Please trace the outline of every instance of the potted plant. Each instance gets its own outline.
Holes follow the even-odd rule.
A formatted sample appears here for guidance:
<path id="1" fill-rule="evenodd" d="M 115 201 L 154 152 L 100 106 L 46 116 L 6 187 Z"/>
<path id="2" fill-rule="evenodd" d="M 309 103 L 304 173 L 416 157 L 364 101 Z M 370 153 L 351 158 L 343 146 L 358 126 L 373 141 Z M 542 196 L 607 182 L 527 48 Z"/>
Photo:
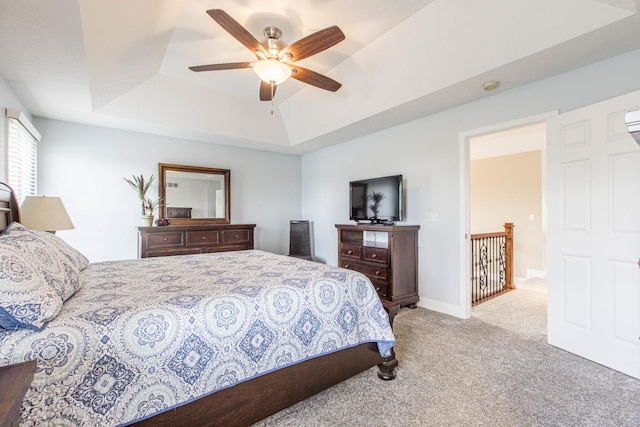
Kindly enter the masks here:
<path id="1" fill-rule="evenodd" d="M 153 201 L 149 198 L 146 198 L 146 200 L 144 204 L 145 214 L 146 215 L 153 217 L 155 212 L 159 206 L 160 202 L 160 199 Z"/>
<path id="2" fill-rule="evenodd" d="M 145 196 L 155 178 L 152 174 L 149 179 L 145 179 L 143 175 L 137 176 L 133 175 L 132 179 L 124 178 L 124 179 L 136 192 L 141 203 L 141 226 L 151 226 L 153 223 L 154 213 L 160 202 L 160 198 L 154 202 Z"/>

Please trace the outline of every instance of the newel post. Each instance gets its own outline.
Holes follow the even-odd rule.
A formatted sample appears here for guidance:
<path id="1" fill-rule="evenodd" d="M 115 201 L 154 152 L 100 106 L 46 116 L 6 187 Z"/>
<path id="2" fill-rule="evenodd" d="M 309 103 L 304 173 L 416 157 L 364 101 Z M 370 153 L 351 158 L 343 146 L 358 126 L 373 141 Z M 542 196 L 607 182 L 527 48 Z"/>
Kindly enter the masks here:
<path id="1" fill-rule="evenodd" d="M 506 236 L 506 256 L 507 260 L 506 265 L 506 289 L 515 289 L 513 277 L 513 233 L 514 223 L 505 223 L 504 228 Z"/>

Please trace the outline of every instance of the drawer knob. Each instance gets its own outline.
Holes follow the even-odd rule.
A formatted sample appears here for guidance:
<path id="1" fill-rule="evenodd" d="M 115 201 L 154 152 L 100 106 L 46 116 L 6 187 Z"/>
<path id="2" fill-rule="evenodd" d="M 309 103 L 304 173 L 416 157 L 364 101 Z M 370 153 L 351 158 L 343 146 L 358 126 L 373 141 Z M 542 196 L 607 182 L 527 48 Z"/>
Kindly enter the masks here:
<path id="1" fill-rule="evenodd" d="M 239 238 L 239 235 L 238 234 L 234 234 L 234 238 L 237 239 Z"/>
<path id="2" fill-rule="evenodd" d="M 349 264 L 345 264 L 344 267 L 344 268 L 348 268 L 347 269 L 351 266 Z"/>
<path id="3" fill-rule="evenodd" d="M 380 287 L 376 287 L 376 291 L 379 292 L 381 288 Z"/>
<path id="4" fill-rule="evenodd" d="M 349 255 L 353 254 L 353 251 L 352 250 L 348 250 L 347 253 Z"/>
<path id="5" fill-rule="evenodd" d="M 164 238 L 163 241 L 168 241 L 168 238 Z"/>
<path id="6" fill-rule="evenodd" d="M 201 236 L 202 241 L 203 240 L 206 240 L 206 237 L 205 236 Z"/>
<path id="7" fill-rule="evenodd" d="M 374 258 L 374 260 L 377 256 L 377 254 L 372 254 L 372 258 Z"/>
<path id="8" fill-rule="evenodd" d="M 378 276 L 382 273 L 378 270 L 378 271 L 375 272 L 375 275 Z"/>

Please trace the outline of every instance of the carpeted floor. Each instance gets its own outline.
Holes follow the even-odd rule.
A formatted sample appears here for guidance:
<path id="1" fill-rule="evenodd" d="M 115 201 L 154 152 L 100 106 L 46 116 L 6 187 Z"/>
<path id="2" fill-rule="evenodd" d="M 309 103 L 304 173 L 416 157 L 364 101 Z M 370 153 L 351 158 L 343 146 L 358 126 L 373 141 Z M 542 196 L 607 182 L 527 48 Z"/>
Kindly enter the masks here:
<path id="1" fill-rule="evenodd" d="M 379 380 L 373 368 L 260 422 L 256 426 L 520 426 L 640 426 L 640 381 L 546 344 L 546 297 L 544 289 L 533 284 L 531 288 L 525 286 L 473 308 L 473 318 L 465 321 L 423 309 L 402 309 L 396 319 L 394 326 L 397 341 L 396 352 L 400 364 L 397 380 L 386 382 Z"/>

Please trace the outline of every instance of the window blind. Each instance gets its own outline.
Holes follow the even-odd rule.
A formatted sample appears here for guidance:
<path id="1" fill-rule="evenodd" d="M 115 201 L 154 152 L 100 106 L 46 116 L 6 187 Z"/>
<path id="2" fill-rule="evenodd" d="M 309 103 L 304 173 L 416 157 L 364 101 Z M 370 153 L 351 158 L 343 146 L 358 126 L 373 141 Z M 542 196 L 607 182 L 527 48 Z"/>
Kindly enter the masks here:
<path id="1" fill-rule="evenodd" d="M 16 194 L 19 204 L 23 201 L 26 196 L 36 195 L 37 191 L 37 145 L 42 136 L 39 133 L 27 118 L 21 111 L 13 109 L 6 109 L 7 125 L 7 175 L 8 183 L 12 188 Z"/>

